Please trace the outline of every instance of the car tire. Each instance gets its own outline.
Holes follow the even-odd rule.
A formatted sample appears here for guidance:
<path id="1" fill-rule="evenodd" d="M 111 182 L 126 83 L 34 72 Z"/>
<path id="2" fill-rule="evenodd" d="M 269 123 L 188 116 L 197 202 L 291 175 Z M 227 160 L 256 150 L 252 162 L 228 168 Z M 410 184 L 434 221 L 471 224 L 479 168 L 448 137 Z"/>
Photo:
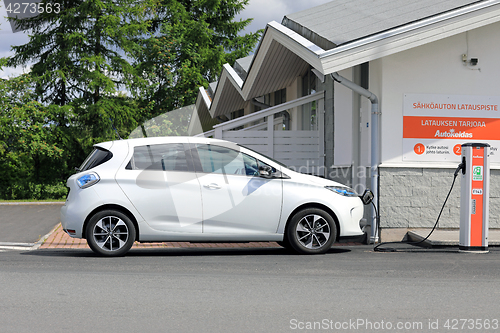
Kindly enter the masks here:
<path id="1" fill-rule="evenodd" d="M 321 209 L 317 208 L 307 208 L 298 212 L 291 218 L 290 223 L 287 229 L 287 238 L 292 248 L 297 252 L 301 254 L 322 254 L 328 251 L 331 247 L 337 236 L 337 227 L 332 217 L 328 213 Z"/>
<path id="2" fill-rule="evenodd" d="M 136 230 L 134 225 L 128 216 L 119 211 L 113 210 L 106 210 L 97 213 L 92 217 L 86 227 L 86 236 L 89 247 L 96 253 L 103 256 L 123 256 L 132 246 L 136 237 Z"/>

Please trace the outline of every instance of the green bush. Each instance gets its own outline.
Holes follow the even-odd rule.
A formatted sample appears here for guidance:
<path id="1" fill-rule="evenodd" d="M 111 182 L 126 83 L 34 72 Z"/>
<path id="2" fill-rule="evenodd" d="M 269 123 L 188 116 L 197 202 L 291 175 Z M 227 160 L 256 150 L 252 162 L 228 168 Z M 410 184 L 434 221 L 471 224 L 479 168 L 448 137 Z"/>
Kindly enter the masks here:
<path id="1" fill-rule="evenodd" d="M 68 192 L 68 187 L 67 189 L 65 182 L 61 182 L 53 185 L 45 185 L 44 191 L 45 193 L 46 198 L 43 199 L 64 199 L 66 196 Z"/>
<path id="2" fill-rule="evenodd" d="M 25 182 L 27 183 L 13 184 L 1 190 L 0 195 L 0 199 L 7 200 L 52 200 L 63 199 L 67 196 L 68 189 L 63 181 L 55 184 L 37 184 L 30 182 Z"/>

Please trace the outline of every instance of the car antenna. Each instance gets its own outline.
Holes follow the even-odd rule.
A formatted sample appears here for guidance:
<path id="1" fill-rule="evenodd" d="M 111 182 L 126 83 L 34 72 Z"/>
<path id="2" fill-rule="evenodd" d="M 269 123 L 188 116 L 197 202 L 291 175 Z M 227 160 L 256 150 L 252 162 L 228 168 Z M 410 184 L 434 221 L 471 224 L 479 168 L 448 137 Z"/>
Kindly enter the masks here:
<path id="1" fill-rule="evenodd" d="M 119 134 L 117 130 L 114 125 L 113 119 L 110 116 L 109 120 L 111 121 L 111 125 L 115 132 L 115 133 L 119 139 L 119 140 L 123 140 Z"/>

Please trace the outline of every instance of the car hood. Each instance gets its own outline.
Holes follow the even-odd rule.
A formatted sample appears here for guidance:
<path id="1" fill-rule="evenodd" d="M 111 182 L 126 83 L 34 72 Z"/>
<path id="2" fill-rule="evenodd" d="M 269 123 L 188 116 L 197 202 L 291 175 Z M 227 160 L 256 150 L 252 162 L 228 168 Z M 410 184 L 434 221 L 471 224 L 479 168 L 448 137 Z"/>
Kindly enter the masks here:
<path id="1" fill-rule="evenodd" d="M 346 185 L 327 179 L 316 176 L 298 173 L 293 171 L 293 174 L 290 175 L 293 180 L 311 184 L 311 185 L 322 186 L 338 186 L 347 187 Z M 286 170 L 285 173 L 287 173 Z"/>

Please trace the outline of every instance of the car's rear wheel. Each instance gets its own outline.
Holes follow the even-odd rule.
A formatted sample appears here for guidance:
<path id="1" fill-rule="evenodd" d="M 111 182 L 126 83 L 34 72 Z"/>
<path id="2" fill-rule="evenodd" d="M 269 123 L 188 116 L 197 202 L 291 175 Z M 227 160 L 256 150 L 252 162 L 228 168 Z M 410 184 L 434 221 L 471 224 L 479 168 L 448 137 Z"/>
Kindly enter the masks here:
<path id="1" fill-rule="evenodd" d="M 122 256 L 131 248 L 135 240 L 136 232 L 134 225 L 128 216 L 118 211 L 112 210 L 106 210 L 97 213 L 91 218 L 86 228 L 86 236 L 89 247 L 96 253 L 105 256 Z"/>
<path id="2" fill-rule="evenodd" d="M 293 216 L 287 229 L 287 238 L 292 248 L 296 251 L 303 254 L 321 254 L 327 252 L 331 247 L 337 236 L 337 230 L 336 225 L 333 219 L 328 213 L 321 209 L 315 208 L 308 208 L 298 212 Z"/>

